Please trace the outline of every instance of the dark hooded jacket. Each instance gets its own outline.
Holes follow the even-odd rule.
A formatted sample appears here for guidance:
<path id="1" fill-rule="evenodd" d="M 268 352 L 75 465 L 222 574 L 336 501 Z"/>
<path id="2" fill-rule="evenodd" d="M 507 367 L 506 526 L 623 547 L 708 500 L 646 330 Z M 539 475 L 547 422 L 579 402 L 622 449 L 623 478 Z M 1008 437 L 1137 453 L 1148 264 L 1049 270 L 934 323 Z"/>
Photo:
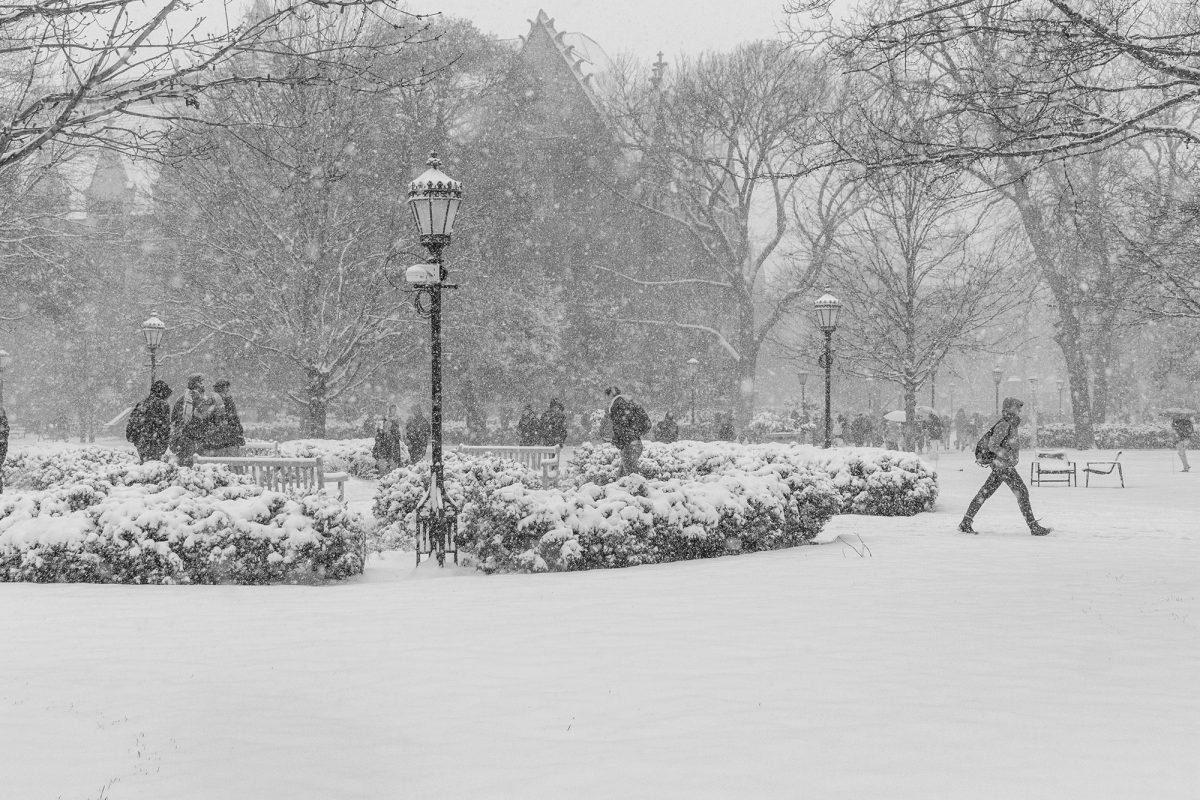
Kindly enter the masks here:
<path id="1" fill-rule="evenodd" d="M 995 455 L 994 467 L 1014 467 L 1019 461 L 1020 448 L 1019 439 L 1020 411 L 1023 406 L 1022 401 L 1011 397 L 1004 400 L 1001 419 L 993 426 L 988 443 L 988 447 Z"/>
<path id="2" fill-rule="evenodd" d="M 127 424 L 126 437 L 144 457 L 160 459 L 167 449 L 171 433 L 171 408 L 168 401 L 171 391 L 167 383 L 162 380 L 156 380 L 152 385 L 149 395 L 138 403 L 131 412 Z"/>

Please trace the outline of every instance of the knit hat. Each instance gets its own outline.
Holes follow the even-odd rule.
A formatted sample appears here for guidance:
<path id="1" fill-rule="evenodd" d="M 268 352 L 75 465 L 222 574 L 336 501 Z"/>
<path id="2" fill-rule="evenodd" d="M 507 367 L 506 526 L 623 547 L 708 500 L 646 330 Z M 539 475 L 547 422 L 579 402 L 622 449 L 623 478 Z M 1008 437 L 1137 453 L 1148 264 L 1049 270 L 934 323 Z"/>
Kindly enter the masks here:
<path id="1" fill-rule="evenodd" d="M 171 395 L 171 390 L 169 386 L 165 381 L 158 379 L 153 382 L 150 390 L 150 394 L 156 397 L 165 399 Z"/>
<path id="2" fill-rule="evenodd" d="M 199 388 L 205 380 L 203 374 L 196 373 L 189 376 L 187 383 L 187 390 L 193 390 Z"/>
<path id="3" fill-rule="evenodd" d="M 1002 411 L 1006 413 L 1010 411 L 1019 412 L 1022 408 L 1024 404 L 1022 400 L 1014 397 L 1006 397 L 1003 402 Z"/>

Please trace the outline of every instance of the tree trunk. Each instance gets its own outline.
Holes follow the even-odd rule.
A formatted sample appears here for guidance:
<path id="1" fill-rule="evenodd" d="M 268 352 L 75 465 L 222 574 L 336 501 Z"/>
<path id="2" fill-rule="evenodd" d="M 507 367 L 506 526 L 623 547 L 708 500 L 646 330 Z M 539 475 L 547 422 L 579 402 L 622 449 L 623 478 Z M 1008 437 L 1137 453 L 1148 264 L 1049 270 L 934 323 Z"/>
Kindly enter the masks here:
<path id="1" fill-rule="evenodd" d="M 327 376 L 316 369 L 311 367 L 306 370 L 306 392 L 307 396 L 306 413 L 303 424 L 303 434 L 308 438 L 326 438 L 326 433 L 328 402 L 328 387 Z"/>
<path id="2" fill-rule="evenodd" d="M 1075 446 L 1081 449 L 1088 449 L 1094 447 L 1094 434 L 1089 387 L 1089 366 L 1082 346 L 1080 326 L 1071 313 L 1062 313 L 1058 323 L 1055 338 L 1061 349 L 1067 366 L 1075 431 Z"/>

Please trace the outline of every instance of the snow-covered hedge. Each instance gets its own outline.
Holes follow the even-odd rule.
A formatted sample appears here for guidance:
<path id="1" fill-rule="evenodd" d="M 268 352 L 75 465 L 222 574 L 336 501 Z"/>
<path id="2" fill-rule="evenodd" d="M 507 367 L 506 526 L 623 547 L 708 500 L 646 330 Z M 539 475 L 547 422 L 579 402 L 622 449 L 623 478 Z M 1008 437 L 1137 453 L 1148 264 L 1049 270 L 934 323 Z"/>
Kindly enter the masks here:
<path id="1" fill-rule="evenodd" d="M 283 416 L 269 422 L 242 422 L 246 439 L 260 439 L 270 441 L 280 441 L 300 439 L 304 437 L 304 428 L 301 418 L 293 416 Z M 364 417 L 354 420 L 326 419 L 325 438 L 333 440 L 360 438 L 374 433 L 374 420 L 369 420 Z"/>
<path id="2" fill-rule="evenodd" d="M 431 465 L 427 460 L 401 467 L 381 478 L 373 501 L 373 512 L 378 528 L 371 533 L 370 549 L 378 551 L 414 547 L 415 513 L 429 484 Z M 540 474 L 514 461 L 488 455 L 465 456 L 454 451 L 444 453 L 443 468 L 447 497 L 462 510 L 468 492 L 487 495 L 502 487 L 518 483 L 528 486 L 540 486 Z"/>
<path id="3" fill-rule="evenodd" d="M 763 466 L 753 473 L 732 471 L 693 480 L 648 480 L 635 474 L 601 486 L 590 482 L 576 488 L 532 489 L 520 482 L 485 494 L 473 494 L 464 509 L 460 524 L 459 545 L 483 571 L 557 571 L 621 567 L 724 555 L 734 539 L 742 552 L 795 546 L 815 536 L 839 505 L 831 480 L 818 472 L 781 463 Z"/>
<path id="4" fill-rule="evenodd" d="M 1096 447 L 1102 449 L 1154 449 L 1174 447 L 1176 436 L 1168 423 L 1133 424 L 1129 423 L 1102 423 L 1094 427 Z M 1039 426 L 1039 446 L 1044 447 L 1076 447 L 1076 442 L 1074 424 L 1055 423 Z"/>
<path id="5" fill-rule="evenodd" d="M 365 544 L 364 520 L 326 493 L 298 494 L 268 491 L 215 464 L 186 469 L 159 462 L 140 465 L 130 463 L 102 466 L 88 475 L 69 475 L 41 490 L 0 495 L 0 581 L 139 583 L 269 583 L 341 578 L 362 572 Z"/>
<path id="6" fill-rule="evenodd" d="M 372 452 L 375 440 L 367 438 L 352 439 L 301 439 L 281 442 L 279 446 L 279 456 L 293 458 L 301 457 L 305 458 L 320 457 L 323 461 L 323 466 L 326 471 L 343 471 L 360 478 L 373 478 L 377 476 L 376 462 Z M 402 452 L 404 463 L 408 463 L 406 447 Z"/>
<path id="7" fill-rule="evenodd" d="M 652 480 L 686 480 L 734 472 L 754 472 L 765 465 L 782 464 L 795 468 L 817 468 L 831 480 L 839 495 L 841 512 L 887 516 L 910 515 L 931 509 L 937 495 L 936 473 L 914 454 L 873 448 L 820 448 L 780 444 L 740 444 L 725 442 L 682 441 L 668 444 L 647 442 L 640 463 L 641 475 Z M 620 464 L 619 452 L 610 444 L 585 443 L 575 448 L 569 463 L 568 475 L 577 486 L 588 483 L 605 484 L 616 480 Z"/>
<path id="8" fill-rule="evenodd" d="M 136 464 L 138 459 L 133 453 L 101 447 L 88 447 L 54 452 L 23 448 L 10 452 L 4 463 L 5 489 L 22 489 L 43 490 L 50 487 L 85 480 L 107 466 Z"/>

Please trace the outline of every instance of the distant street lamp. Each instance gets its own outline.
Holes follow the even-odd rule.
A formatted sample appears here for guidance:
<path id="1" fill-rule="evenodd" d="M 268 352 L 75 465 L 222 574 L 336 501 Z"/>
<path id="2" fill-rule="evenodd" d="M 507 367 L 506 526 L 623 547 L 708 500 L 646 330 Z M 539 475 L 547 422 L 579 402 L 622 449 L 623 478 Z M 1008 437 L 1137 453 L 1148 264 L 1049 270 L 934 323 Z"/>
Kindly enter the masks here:
<path id="1" fill-rule="evenodd" d="M 0 349 L 0 407 L 4 406 L 4 376 L 11 362 L 11 356 L 7 351 Z"/>
<path id="2" fill-rule="evenodd" d="M 867 388 L 868 410 L 870 413 L 874 408 L 874 394 L 875 386 L 874 388 L 875 379 L 873 375 L 868 375 L 866 378 Z"/>
<path id="3" fill-rule="evenodd" d="M 690 418 L 692 427 L 696 424 L 696 380 L 699 372 L 700 362 L 694 357 L 688 359 L 685 363 L 685 371 L 690 383 L 690 397 L 691 403 Z"/>
<path id="4" fill-rule="evenodd" d="M 1065 386 L 1065 380 L 1059 377 L 1056 381 L 1058 392 L 1058 413 L 1060 420 L 1063 414 L 1063 393 Z"/>
<path id="5" fill-rule="evenodd" d="M 992 371 L 995 388 L 995 414 L 999 416 L 1000 410 L 1000 395 L 999 390 L 1003 377 L 1003 373 L 1001 368 L 997 365 Z"/>
<path id="6" fill-rule="evenodd" d="M 802 395 L 801 402 L 801 413 L 805 412 L 806 408 L 806 383 L 810 373 L 803 370 L 798 372 L 798 377 Z"/>
<path id="7" fill-rule="evenodd" d="M 444 565 L 446 552 L 451 551 L 457 564 L 456 534 L 458 509 L 445 496 L 442 444 L 441 349 L 441 290 L 455 286 L 443 283 L 447 276 L 442 257 L 442 250 L 450 244 L 455 220 L 463 195 L 461 183 L 442 172 L 437 154 L 432 152 L 427 162 L 428 169 L 410 183 L 408 203 L 423 246 L 430 252 L 426 262 L 406 269 L 406 281 L 415 288 L 414 305 L 419 315 L 430 318 L 431 350 L 431 423 L 432 461 L 429 487 L 418 506 L 416 559 L 418 567 L 423 553 L 435 555 L 440 565 Z"/>
<path id="8" fill-rule="evenodd" d="M 151 317 L 142 323 L 141 330 L 150 358 L 150 384 L 152 388 L 156 378 L 156 352 L 161 343 L 162 338 L 166 328 L 165 324 L 158 318 L 157 311 L 152 311 Z"/>
<path id="9" fill-rule="evenodd" d="M 1030 387 L 1030 398 L 1032 409 L 1032 425 L 1031 442 L 1034 449 L 1039 446 L 1038 434 L 1039 416 L 1039 412 L 1037 394 L 1038 378 L 1031 376 L 1028 380 Z"/>
<path id="10" fill-rule="evenodd" d="M 832 444 L 831 381 L 832 353 L 831 341 L 842 305 L 841 301 L 830 294 L 827 289 L 826 294 L 819 298 L 814 304 L 819 328 L 823 333 L 825 338 L 825 345 L 820 364 L 824 367 L 825 373 L 825 448 L 830 448 Z"/>

